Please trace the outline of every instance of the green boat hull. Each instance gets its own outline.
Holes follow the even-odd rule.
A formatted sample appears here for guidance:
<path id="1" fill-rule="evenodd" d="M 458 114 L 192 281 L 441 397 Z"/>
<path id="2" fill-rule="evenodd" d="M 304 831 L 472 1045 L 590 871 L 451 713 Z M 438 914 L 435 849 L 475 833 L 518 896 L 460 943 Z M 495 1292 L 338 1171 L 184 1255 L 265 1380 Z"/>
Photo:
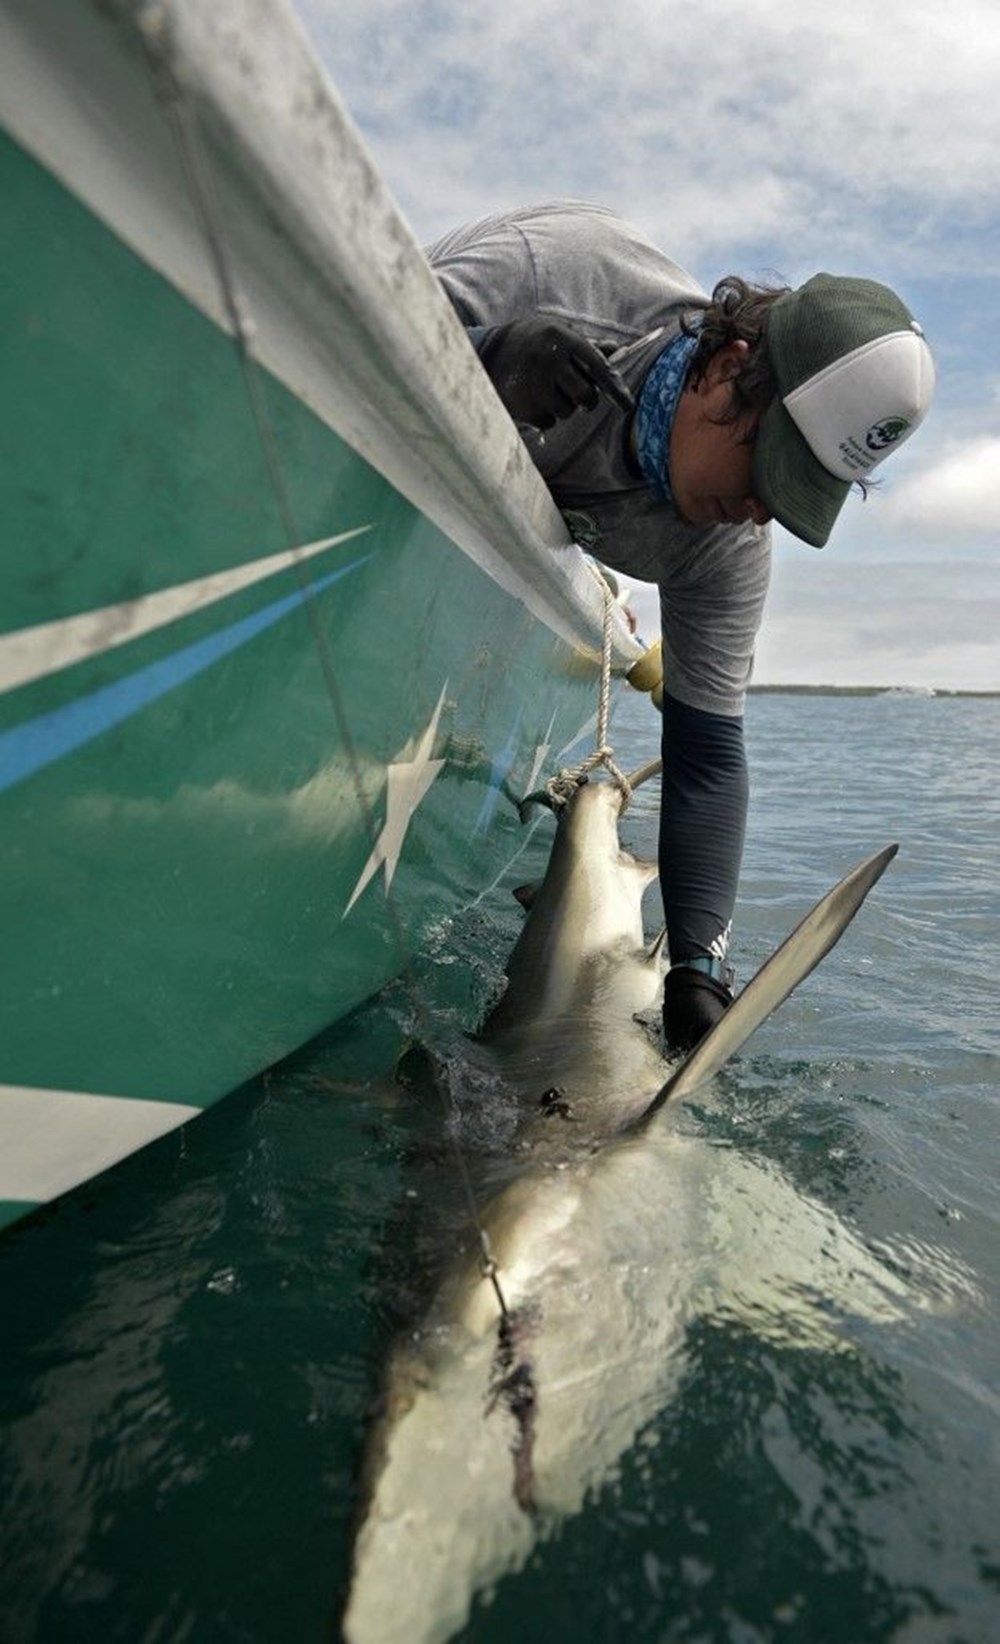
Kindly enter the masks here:
<path id="1" fill-rule="evenodd" d="M 0 233 L 8 357 L 2 386 L 6 434 L 1 452 L 5 539 L 0 569 L 0 910 L 5 935 L 0 1010 L 0 1134 L 8 1139 L 0 1175 L 0 1220 L 14 1218 L 197 1112 L 312 1037 L 395 976 L 433 931 L 496 880 L 524 842 L 515 804 L 593 719 L 599 663 L 594 634 L 575 640 L 531 611 L 266 367 L 254 365 L 252 383 L 233 339 L 14 139 L 0 137 Z"/>

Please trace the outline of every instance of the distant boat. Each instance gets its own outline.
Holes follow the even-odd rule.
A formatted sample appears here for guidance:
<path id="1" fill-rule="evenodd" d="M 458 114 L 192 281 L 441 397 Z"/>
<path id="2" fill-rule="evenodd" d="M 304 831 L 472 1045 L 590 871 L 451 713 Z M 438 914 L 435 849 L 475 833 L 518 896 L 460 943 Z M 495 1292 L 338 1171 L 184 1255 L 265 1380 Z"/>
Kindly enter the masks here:
<path id="1" fill-rule="evenodd" d="M 885 689 L 882 694 L 889 697 L 933 697 L 937 694 L 934 688 L 924 685 L 910 685 L 908 686 L 896 686 Z"/>
<path id="2" fill-rule="evenodd" d="M 3 551 L 0 578 L 0 901 L 4 951 L 0 1012 L 0 1221 L 15 1219 L 178 1125 L 315 1035 L 396 975 L 430 929 L 492 884 L 524 842 L 513 801 L 550 773 L 593 720 L 601 658 L 602 596 L 288 5 L 246 0 L 5 0 L 0 12 L 3 317 Z M 614 671 L 621 674 L 641 653 L 618 614 L 611 633 Z"/>

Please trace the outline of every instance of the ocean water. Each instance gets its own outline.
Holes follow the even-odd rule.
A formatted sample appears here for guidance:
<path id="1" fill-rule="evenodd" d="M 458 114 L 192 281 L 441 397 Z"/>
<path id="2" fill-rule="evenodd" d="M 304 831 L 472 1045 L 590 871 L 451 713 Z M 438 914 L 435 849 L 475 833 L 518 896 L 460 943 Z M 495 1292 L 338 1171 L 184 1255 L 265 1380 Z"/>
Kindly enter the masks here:
<path id="1" fill-rule="evenodd" d="M 687 1132 L 746 1155 L 850 1229 L 899 1282 L 906 1304 L 891 1322 L 842 1319 L 836 1336 L 785 1340 L 720 1302 L 688 1330 L 679 1381 L 601 1488 L 474 1608 L 462 1640 L 674 1641 L 985 1644 L 1000 1638 L 1000 1235 L 997 1188 L 1000 1069 L 1000 699 L 768 694 L 752 697 L 747 721 L 754 793 L 733 951 L 745 980 L 820 894 L 860 857 L 895 839 L 900 854 L 837 949 L 681 1118 Z M 399 984 L 265 1079 L 9 1234 L 0 1244 L 0 1512 L 0 1641 L 293 1642 L 331 1638 L 349 1564 L 356 1474 L 380 1366 L 420 1281 L 418 1248 L 397 1238 L 412 1157 L 450 1193 L 452 1165 L 420 1090 L 402 1093 L 387 1074 L 414 1028 L 454 1052 L 494 995 L 521 916 L 503 888 L 438 934 L 407 987 Z M 614 728 L 621 762 L 640 764 L 655 736 L 647 704 L 631 699 Z M 656 794 L 644 789 L 624 819 L 624 841 L 640 855 L 655 855 Z M 546 825 L 538 826 L 514 879 L 528 879 L 545 863 Z"/>

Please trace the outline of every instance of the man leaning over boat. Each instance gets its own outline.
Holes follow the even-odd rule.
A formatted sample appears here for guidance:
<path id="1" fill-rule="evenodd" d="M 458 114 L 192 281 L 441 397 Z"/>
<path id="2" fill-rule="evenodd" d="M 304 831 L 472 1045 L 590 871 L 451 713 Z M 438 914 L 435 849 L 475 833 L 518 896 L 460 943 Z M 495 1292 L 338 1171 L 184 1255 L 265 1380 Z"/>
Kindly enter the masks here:
<path id="1" fill-rule="evenodd" d="M 742 857 L 748 796 L 742 712 L 769 579 L 772 518 L 806 543 L 822 548 L 853 483 L 863 488 L 874 467 L 918 426 L 929 408 L 935 369 L 920 327 L 894 292 L 871 280 L 819 274 L 798 288 L 756 286 L 729 275 L 709 295 L 682 269 L 612 210 L 578 202 L 559 202 L 496 215 L 457 229 L 428 249 L 429 260 L 575 537 L 607 566 L 659 587 L 664 661 L 660 873 L 671 961 L 662 1014 L 668 1049 L 686 1051 L 710 1028 L 733 998 L 727 952 Z"/>

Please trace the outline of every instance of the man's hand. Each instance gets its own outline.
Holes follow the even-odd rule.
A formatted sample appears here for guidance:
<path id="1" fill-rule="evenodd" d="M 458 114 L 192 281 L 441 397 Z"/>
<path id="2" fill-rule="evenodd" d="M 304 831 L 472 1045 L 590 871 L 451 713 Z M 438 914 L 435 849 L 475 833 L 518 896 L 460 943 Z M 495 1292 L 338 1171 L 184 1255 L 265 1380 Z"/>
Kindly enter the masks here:
<path id="1" fill-rule="evenodd" d="M 544 431 L 579 408 L 593 409 L 602 393 L 609 394 L 625 411 L 634 407 L 632 394 L 595 345 L 561 321 L 535 316 L 494 329 L 481 348 L 480 359 L 512 418 Z"/>
<path id="2" fill-rule="evenodd" d="M 716 1023 L 733 1000 L 733 994 L 723 983 L 700 971 L 680 965 L 668 970 L 664 983 L 663 1024 L 667 1053 L 674 1055 L 687 1054 Z"/>

